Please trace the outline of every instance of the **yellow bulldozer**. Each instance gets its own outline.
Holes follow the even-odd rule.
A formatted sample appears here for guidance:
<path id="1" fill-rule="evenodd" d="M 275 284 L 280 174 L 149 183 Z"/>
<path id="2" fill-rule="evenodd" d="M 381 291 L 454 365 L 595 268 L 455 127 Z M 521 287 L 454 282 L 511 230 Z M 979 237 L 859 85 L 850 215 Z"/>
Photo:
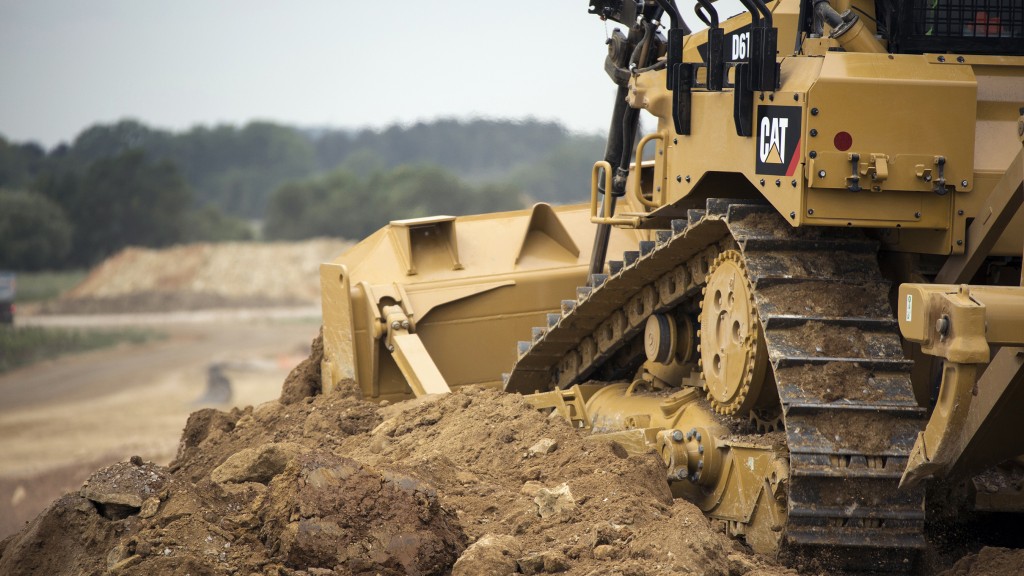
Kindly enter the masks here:
<path id="1" fill-rule="evenodd" d="M 518 212 L 394 221 L 321 269 L 324 332 L 323 390 L 356 385 L 365 398 L 399 400 L 475 384 L 526 395 L 535 407 L 636 452 L 659 452 L 675 495 L 689 499 L 756 550 L 771 555 L 812 555 L 844 570 L 907 570 L 924 544 L 925 486 L 966 479 L 968 506 L 975 510 L 1024 511 L 1017 458 L 1024 449 L 1024 290 L 1021 279 L 1024 226 L 1024 0 L 741 0 L 746 12 L 722 19 L 711 0 L 697 0 L 692 8 L 707 28 L 691 32 L 674 0 L 590 0 L 588 12 L 623 25 L 609 37 L 606 70 L 616 86 L 607 147 L 591 173 L 589 204 L 554 207 L 542 203 Z M 657 128 L 643 135 L 638 120 L 642 110 L 657 118 Z"/>

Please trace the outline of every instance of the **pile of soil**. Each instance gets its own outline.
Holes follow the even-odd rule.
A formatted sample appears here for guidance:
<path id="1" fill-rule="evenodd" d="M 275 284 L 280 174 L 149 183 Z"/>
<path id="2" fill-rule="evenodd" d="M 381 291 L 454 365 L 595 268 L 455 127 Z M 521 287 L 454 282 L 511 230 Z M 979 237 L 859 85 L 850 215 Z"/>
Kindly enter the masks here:
<path id="1" fill-rule="evenodd" d="M 95 267 L 84 281 L 59 299 L 47 305 L 43 311 L 50 313 L 88 313 L 159 312 L 190 309 L 226 308 L 316 304 L 319 300 L 319 264 L 334 259 L 350 247 L 352 243 L 336 239 L 315 239 L 301 242 L 192 244 L 162 249 L 127 248 Z"/>
<path id="2" fill-rule="evenodd" d="M 329 395 L 310 396 L 320 358 L 312 357 L 290 375 L 281 400 L 229 412 L 207 409 L 193 413 L 184 430 L 176 459 L 167 468 L 135 459 L 98 471 L 80 491 L 63 496 L 17 534 L 0 543 L 0 574 L 98 573 L 283 574 L 594 574 L 652 575 L 677 574 L 770 576 L 796 573 L 757 556 L 716 528 L 690 503 L 672 500 L 661 461 L 654 455 L 631 456 L 615 443 L 587 439 L 563 421 L 544 417 L 519 396 L 471 387 L 452 394 L 384 406 L 359 400 L 351 389 Z"/>
<path id="3" fill-rule="evenodd" d="M 766 576 L 793 575 L 798 573 L 754 553 L 727 536 L 692 504 L 671 498 L 663 465 L 657 455 L 631 456 L 615 442 L 582 434 L 563 421 L 543 416 L 519 396 L 470 386 L 447 396 L 427 397 L 391 405 L 363 402 L 351 387 L 323 396 L 316 385 L 321 349 L 314 341 L 313 354 L 288 376 L 280 400 L 228 412 L 206 408 L 190 415 L 175 459 L 167 468 L 135 458 L 100 470 L 78 491 L 61 497 L 20 532 L 0 542 L 0 573 L 18 575 L 69 573 L 232 575 L 508 575 L 512 574 Z M 950 575 L 1019 574 L 1024 562 L 1021 551 L 987 549 L 956 564 Z"/>

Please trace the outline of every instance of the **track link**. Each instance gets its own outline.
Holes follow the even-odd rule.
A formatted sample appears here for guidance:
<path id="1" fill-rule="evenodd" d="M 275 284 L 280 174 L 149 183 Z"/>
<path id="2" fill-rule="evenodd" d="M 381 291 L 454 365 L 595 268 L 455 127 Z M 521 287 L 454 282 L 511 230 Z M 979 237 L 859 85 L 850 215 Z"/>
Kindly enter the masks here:
<path id="1" fill-rule="evenodd" d="M 909 375 L 912 364 L 903 357 L 898 327 L 888 302 L 889 285 L 877 266 L 878 244 L 856 229 L 791 227 L 769 206 L 712 198 L 704 211 L 690 210 L 688 219 L 672 221 L 672 230 L 658 231 L 656 242 L 642 242 L 637 252 L 627 252 L 621 262 L 609 262 L 610 275 L 593 275 L 573 300 L 563 301 L 561 314 L 549 314 L 547 327 L 534 329 L 533 339 L 519 344 L 519 358 L 506 380 L 506 390 L 524 393 L 565 387 L 591 379 L 608 381 L 632 375 L 644 358 L 639 338 L 648 317 L 699 297 L 710 264 L 721 250 L 735 248 L 743 253 L 780 398 L 790 457 L 788 520 L 782 551 L 820 558 L 841 569 L 898 571 L 909 569 L 917 550 L 923 547 L 923 492 L 896 488 L 925 415 L 915 402 Z"/>

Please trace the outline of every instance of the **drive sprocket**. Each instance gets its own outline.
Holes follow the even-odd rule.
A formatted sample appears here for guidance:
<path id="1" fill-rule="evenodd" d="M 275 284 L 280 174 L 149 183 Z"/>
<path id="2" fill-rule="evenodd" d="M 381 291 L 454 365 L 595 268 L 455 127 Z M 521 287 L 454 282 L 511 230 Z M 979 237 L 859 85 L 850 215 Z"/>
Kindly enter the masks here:
<path id="1" fill-rule="evenodd" d="M 716 257 L 709 270 L 701 306 L 700 327 L 700 347 L 702 372 L 709 400 L 715 411 L 727 415 L 745 415 L 756 405 L 766 379 L 768 356 L 763 333 L 757 314 L 753 294 L 742 255 L 737 250 L 725 250 Z"/>

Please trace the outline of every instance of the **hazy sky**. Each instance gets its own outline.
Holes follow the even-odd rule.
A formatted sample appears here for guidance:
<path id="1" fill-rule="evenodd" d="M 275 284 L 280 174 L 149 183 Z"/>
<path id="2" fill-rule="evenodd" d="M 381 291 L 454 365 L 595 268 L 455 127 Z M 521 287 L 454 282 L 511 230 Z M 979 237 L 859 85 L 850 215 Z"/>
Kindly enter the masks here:
<path id="1" fill-rule="evenodd" d="M 235 123 L 264 119 L 305 126 L 376 127 L 439 117 L 536 118 L 559 121 L 575 131 L 605 131 L 614 90 L 603 71 L 604 41 L 611 27 L 588 13 L 586 0 L 499 2 L 484 0 L 427 1 L 274 0 L 0 0 L 0 134 L 15 141 L 34 140 L 48 146 L 71 139 L 88 125 L 131 117 L 160 128 L 183 129 L 196 124 Z"/>

